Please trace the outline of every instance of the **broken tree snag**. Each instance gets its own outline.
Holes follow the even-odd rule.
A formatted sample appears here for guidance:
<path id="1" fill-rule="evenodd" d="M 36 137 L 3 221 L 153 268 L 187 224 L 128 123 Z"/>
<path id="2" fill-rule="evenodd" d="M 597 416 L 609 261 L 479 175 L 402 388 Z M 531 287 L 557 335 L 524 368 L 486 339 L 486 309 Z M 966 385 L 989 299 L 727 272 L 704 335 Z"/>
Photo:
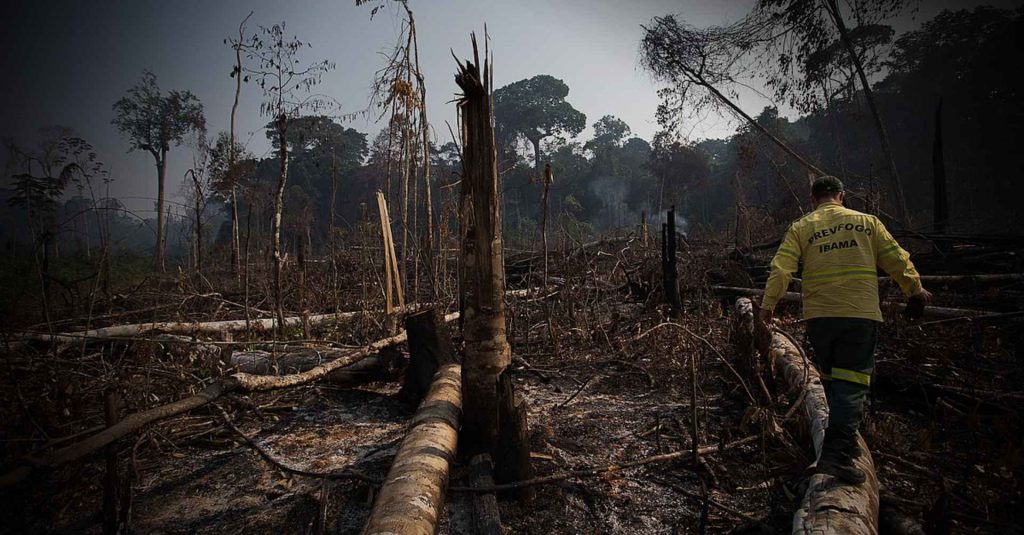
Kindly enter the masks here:
<path id="1" fill-rule="evenodd" d="M 671 305 L 676 313 L 681 312 L 682 305 L 678 285 L 678 276 L 676 260 L 676 251 L 677 245 L 674 206 L 667 213 L 667 218 L 662 227 L 662 268 L 666 302 Z"/>
<path id="2" fill-rule="evenodd" d="M 398 396 L 414 405 L 418 405 L 430 388 L 434 376 L 438 368 L 442 365 L 455 362 L 455 351 L 451 336 L 440 309 L 434 308 L 407 316 L 405 320 L 406 331 L 408 335 L 409 363 L 406 369 L 403 385 Z"/>
<path id="3" fill-rule="evenodd" d="M 473 493 L 472 498 L 472 508 L 474 528 L 474 533 L 481 535 L 505 535 L 500 520 L 500 512 L 495 493 Z M 471 459 L 469 469 L 470 486 L 474 488 L 492 488 L 495 484 L 492 474 L 493 470 L 492 459 L 488 454 L 480 454 Z"/>
<path id="4" fill-rule="evenodd" d="M 498 172 L 491 104 L 492 85 L 486 48 L 484 63 L 480 62 L 475 35 L 472 35 L 473 59 L 459 64 L 456 82 L 462 92 L 458 99 L 462 124 L 463 169 L 460 196 L 463 213 L 460 226 L 461 239 L 460 294 L 463 310 L 463 336 L 465 343 L 463 366 L 463 385 L 466 403 L 463 446 L 467 454 L 488 453 L 495 454 L 499 433 L 499 377 L 511 361 L 511 351 L 507 340 L 504 304 L 504 278 Z M 505 459 L 495 456 L 499 471 Z M 504 401 L 512 404 L 512 399 L 508 397 Z M 526 443 L 516 447 L 529 448 Z"/>
<path id="5" fill-rule="evenodd" d="M 838 484 L 833 477 L 820 474 L 811 475 L 807 489 L 794 516 L 792 533 L 797 534 L 832 533 L 878 534 L 879 485 L 872 458 L 863 437 L 858 434 L 858 442 L 861 452 L 852 462 L 867 475 L 866 481 L 859 485 Z M 788 337 L 775 330 L 770 339 L 758 344 L 764 356 L 770 363 L 774 372 L 793 390 L 802 392 L 804 415 L 808 423 L 816 457 L 820 457 L 821 449 L 828 417 L 828 405 L 818 371 L 815 366 L 806 360 L 800 351 Z M 755 330 L 753 302 L 746 298 L 738 298 L 736 304 L 738 323 L 746 330 Z"/>
<path id="6" fill-rule="evenodd" d="M 462 407 L 461 386 L 461 367 L 457 364 L 445 364 L 436 374 L 426 397 L 411 420 L 410 428 L 401 444 L 378 495 L 372 511 L 363 531 L 367 535 L 375 534 L 434 535 L 444 505 L 449 473 L 449 466 L 455 455 Z"/>
<path id="7" fill-rule="evenodd" d="M 397 296 L 397 302 L 400 307 L 404 307 L 404 294 L 395 251 L 390 219 L 384 194 L 378 190 L 376 194 L 380 218 L 385 265 L 386 303 L 387 314 L 392 314 L 394 310 L 394 304 L 393 291 Z"/>

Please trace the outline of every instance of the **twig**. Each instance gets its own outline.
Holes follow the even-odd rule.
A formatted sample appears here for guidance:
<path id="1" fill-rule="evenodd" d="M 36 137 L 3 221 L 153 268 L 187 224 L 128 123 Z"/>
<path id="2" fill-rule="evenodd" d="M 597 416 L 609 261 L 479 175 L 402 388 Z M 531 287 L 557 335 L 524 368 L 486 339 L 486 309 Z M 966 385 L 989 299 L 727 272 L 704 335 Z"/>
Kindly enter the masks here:
<path id="1" fill-rule="evenodd" d="M 354 470 L 350 467 L 324 472 L 311 471 L 293 467 L 278 459 L 249 437 L 236 426 L 223 408 L 218 405 L 214 404 L 220 413 L 225 425 L 240 438 L 247 445 L 259 454 L 265 461 L 283 471 L 293 474 L 307 477 L 325 479 L 356 479 L 369 483 L 380 485 L 381 481 Z"/>
<path id="2" fill-rule="evenodd" d="M 484 493 L 501 492 L 539 485 L 552 483 L 576 477 L 584 477 L 612 473 L 653 463 L 666 462 L 687 457 L 693 454 L 691 448 L 653 456 L 630 462 L 566 471 L 531 479 L 485 487 L 451 487 L 451 492 Z M 753 435 L 729 443 L 723 446 L 717 445 L 705 446 L 698 449 L 700 456 L 731 448 L 751 442 L 759 438 L 759 435 Z"/>

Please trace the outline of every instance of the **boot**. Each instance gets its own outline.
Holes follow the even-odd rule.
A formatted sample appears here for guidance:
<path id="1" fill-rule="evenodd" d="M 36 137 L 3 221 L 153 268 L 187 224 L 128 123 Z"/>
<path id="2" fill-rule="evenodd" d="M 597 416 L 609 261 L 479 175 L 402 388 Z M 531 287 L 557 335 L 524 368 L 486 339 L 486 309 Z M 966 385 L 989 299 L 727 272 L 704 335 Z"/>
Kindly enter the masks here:
<path id="1" fill-rule="evenodd" d="M 842 482 L 851 485 L 860 485 L 866 480 L 866 476 L 863 471 L 854 465 L 851 458 L 846 456 L 836 456 L 823 454 L 817 465 L 817 472 L 835 477 Z"/>

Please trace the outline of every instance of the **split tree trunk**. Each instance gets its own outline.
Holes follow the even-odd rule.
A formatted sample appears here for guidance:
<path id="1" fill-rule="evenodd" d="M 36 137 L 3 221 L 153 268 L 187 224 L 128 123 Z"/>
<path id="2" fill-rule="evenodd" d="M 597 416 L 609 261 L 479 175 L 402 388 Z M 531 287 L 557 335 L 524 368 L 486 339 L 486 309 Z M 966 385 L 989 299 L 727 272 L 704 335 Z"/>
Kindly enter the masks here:
<path id="1" fill-rule="evenodd" d="M 464 340 L 463 383 L 466 403 L 463 443 L 468 454 L 489 453 L 493 455 L 499 474 L 512 475 L 507 466 L 518 466 L 522 451 L 528 457 L 528 445 L 524 440 L 502 445 L 504 455 L 499 455 L 500 415 L 516 414 L 515 396 L 501 396 L 499 380 L 511 361 L 511 350 L 507 340 L 504 304 L 504 273 L 499 196 L 500 189 L 491 104 L 492 83 L 488 57 L 481 64 L 474 34 L 472 39 L 474 58 L 459 66 L 456 82 L 462 91 L 459 101 L 462 120 L 463 144 L 463 175 L 461 185 L 462 212 L 461 230 L 462 244 L 460 274 Z M 519 411 L 522 420 L 516 424 L 525 430 L 525 411 Z M 518 453 L 507 454 L 510 449 Z"/>
<path id="2" fill-rule="evenodd" d="M 412 419 L 409 430 L 401 444 L 378 495 L 372 511 L 363 531 L 367 535 L 379 534 L 432 535 L 437 532 L 437 524 L 443 510 L 449 474 L 449 465 L 456 452 L 460 419 L 462 410 L 461 369 L 456 363 L 442 366 L 435 376 L 429 392 Z"/>
<path id="3" fill-rule="evenodd" d="M 811 477 L 799 508 L 794 514 L 792 534 L 834 533 L 855 534 L 878 534 L 879 484 L 871 455 L 862 437 L 858 434 L 858 443 L 862 453 L 852 461 L 867 475 L 866 481 L 859 485 L 838 484 L 832 476 L 817 473 Z M 746 298 L 739 298 L 736 303 L 736 313 L 739 330 L 756 333 L 754 337 L 763 357 L 770 362 L 775 374 L 785 380 L 791 389 L 803 392 L 803 407 L 813 444 L 815 456 L 820 457 L 828 416 L 828 406 L 818 370 L 804 358 L 800 351 L 787 337 L 777 333 L 757 332 L 754 325 L 754 311 L 752 302 Z"/>

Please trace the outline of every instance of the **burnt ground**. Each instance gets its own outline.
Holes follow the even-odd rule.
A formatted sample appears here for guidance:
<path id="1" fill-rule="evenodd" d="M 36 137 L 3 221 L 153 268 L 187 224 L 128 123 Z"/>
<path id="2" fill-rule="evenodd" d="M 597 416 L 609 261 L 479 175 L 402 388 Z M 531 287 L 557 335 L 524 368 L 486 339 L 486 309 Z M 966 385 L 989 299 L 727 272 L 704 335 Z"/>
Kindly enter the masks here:
<path id="1" fill-rule="evenodd" d="M 707 273 L 723 268 L 709 248 L 688 251 L 680 269 L 686 307 L 678 326 L 670 325 L 651 271 L 657 260 L 629 245 L 561 258 L 555 268 L 562 291 L 546 299 L 509 299 L 516 386 L 529 403 L 530 438 L 536 475 L 631 461 L 691 447 L 695 411 L 699 445 L 722 445 L 753 435 L 753 441 L 703 457 L 701 466 L 687 458 L 539 486 L 532 501 L 501 500 L 502 521 L 514 533 L 697 533 L 703 525 L 710 532 L 788 532 L 792 512 L 802 492 L 800 472 L 810 463 L 809 441 L 798 418 L 783 419 L 794 397 L 780 390 L 770 402 L 761 393 L 730 337 L 729 300 L 706 292 Z M 929 532 L 1004 533 L 1021 532 L 1022 390 L 1020 323 L 922 325 L 892 315 L 883 329 L 872 404 L 862 428 L 879 470 L 885 519 L 892 510 L 921 522 Z M 313 531 L 326 493 L 327 533 L 358 533 L 372 506 L 374 484 L 352 479 L 330 481 L 288 474 L 263 460 L 224 425 L 217 407 L 162 422 L 118 444 L 124 471 L 133 474 L 132 530 L 147 533 L 301 533 Z M 38 347 L 11 348 L 3 360 L 3 462 L 55 445 L 52 440 L 95 428 L 103 422 L 102 395 L 109 387 L 119 388 L 131 412 L 173 400 L 220 371 L 217 358 L 155 342 L 118 342 L 70 348 L 56 355 Z M 374 479 L 385 475 L 413 409 L 397 400 L 398 383 L 372 383 L 353 388 L 316 385 L 222 401 L 221 405 L 244 433 L 279 460 L 302 470 L 325 472 L 350 467 Z M 42 474 L 4 495 L 0 532 L 100 533 L 103 462 L 100 455 Z M 381 337 L 384 322 L 378 319 L 335 326 L 312 336 L 353 344 Z M 937 304 L 953 307 L 1002 302 L 990 289 L 939 289 Z M 467 495 L 451 492 L 441 533 L 470 531 Z M 189 308 L 189 318 L 224 319 L 238 313 L 223 305 Z M 785 308 L 781 320 L 782 327 L 802 339 L 796 308 Z M 465 466 L 460 461 L 452 469 L 452 486 L 465 485 Z M 697 408 L 694 412 L 690 359 L 695 359 Z M 1005 296 L 1020 291 L 1020 284 L 1000 287 Z M 530 285 L 510 276 L 510 285 Z"/>

